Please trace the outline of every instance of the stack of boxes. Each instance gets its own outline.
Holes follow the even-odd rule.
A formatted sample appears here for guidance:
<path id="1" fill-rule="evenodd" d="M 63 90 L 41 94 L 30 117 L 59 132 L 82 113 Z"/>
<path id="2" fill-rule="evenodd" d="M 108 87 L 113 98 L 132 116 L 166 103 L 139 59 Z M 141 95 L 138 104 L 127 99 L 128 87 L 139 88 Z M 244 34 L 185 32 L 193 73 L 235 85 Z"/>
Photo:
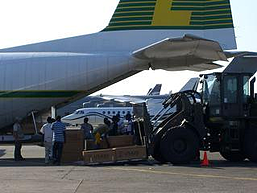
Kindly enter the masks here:
<path id="1" fill-rule="evenodd" d="M 67 129 L 66 132 L 66 143 L 64 144 L 62 158 L 62 162 L 71 162 L 82 161 L 83 159 L 82 153 L 84 149 L 85 144 L 84 142 L 84 138 L 83 131 L 79 129 Z"/>
<path id="2" fill-rule="evenodd" d="M 100 147 L 96 148 L 95 144 L 93 140 L 86 140 L 86 151 L 85 148 L 85 142 L 83 132 L 81 129 L 66 129 L 66 142 L 63 147 L 62 162 L 64 163 L 80 161 L 84 161 L 85 165 L 86 164 L 111 163 L 119 161 L 136 160 L 140 159 L 144 159 L 147 157 L 146 148 L 145 146 L 138 146 L 134 145 L 133 140 L 133 136 L 129 135 L 110 136 L 106 139 L 102 139 L 101 142 Z"/>

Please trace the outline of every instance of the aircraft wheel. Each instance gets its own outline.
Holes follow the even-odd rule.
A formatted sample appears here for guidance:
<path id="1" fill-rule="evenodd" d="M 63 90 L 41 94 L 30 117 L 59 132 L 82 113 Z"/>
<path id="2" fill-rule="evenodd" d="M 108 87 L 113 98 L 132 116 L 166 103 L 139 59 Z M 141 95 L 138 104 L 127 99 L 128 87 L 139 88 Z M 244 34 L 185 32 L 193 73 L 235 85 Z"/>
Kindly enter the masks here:
<path id="1" fill-rule="evenodd" d="M 160 146 L 160 150 L 161 154 L 165 160 L 174 164 L 183 164 L 188 163 L 196 158 L 197 154 L 199 151 L 199 139 L 197 135 L 190 129 L 182 126 L 178 126 L 170 129 L 165 133 L 161 141 Z"/>
<path id="2" fill-rule="evenodd" d="M 244 161 L 246 157 L 244 156 L 242 152 L 233 152 L 229 151 L 231 152 L 226 152 L 220 151 L 220 155 L 227 160 L 233 162 L 237 162 Z"/>

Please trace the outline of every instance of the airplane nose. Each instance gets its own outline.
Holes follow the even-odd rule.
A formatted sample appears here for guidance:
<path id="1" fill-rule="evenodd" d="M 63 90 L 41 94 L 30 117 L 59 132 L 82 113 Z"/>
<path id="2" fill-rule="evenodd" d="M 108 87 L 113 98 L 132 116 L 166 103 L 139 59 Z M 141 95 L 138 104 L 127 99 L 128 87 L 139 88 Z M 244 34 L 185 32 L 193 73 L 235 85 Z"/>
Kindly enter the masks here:
<path id="1" fill-rule="evenodd" d="M 60 120 L 64 122 L 72 119 L 73 116 L 72 115 L 68 115 L 64 117 Z"/>

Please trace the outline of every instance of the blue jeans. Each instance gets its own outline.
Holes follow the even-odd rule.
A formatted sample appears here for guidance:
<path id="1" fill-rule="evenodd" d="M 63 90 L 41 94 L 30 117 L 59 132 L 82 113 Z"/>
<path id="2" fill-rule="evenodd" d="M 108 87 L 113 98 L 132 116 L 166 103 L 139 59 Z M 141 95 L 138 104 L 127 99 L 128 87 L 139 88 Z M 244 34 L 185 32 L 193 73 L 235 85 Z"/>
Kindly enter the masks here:
<path id="1" fill-rule="evenodd" d="M 15 145 L 14 156 L 15 160 L 19 160 L 22 159 L 21 151 L 22 145 L 21 141 L 17 140 L 15 140 Z"/>
<path id="2" fill-rule="evenodd" d="M 63 146 L 63 142 L 54 142 L 53 151 L 53 157 L 54 163 L 60 164 L 62 155 Z"/>

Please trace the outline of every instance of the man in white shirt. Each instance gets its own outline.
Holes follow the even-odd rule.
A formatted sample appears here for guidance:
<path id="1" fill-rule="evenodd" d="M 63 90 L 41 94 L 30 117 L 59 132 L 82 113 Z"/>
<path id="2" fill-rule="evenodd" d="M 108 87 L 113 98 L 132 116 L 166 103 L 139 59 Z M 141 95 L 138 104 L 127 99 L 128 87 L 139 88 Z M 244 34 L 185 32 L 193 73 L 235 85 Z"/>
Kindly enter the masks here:
<path id="1" fill-rule="evenodd" d="M 50 117 L 47 118 L 47 123 L 43 125 L 40 131 L 43 135 L 44 140 L 45 154 L 45 163 L 48 164 L 49 164 L 50 158 L 51 160 L 52 150 L 52 145 L 53 131 L 51 127 L 52 123 L 52 118 Z"/>
<path id="2" fill-rule="evenodd" d="M 19 161 L 24 160 L 24 159 L 21 154 L 22 142 L 22 138 L 23 140 L 24 136 L 20 122 L 21 122 L 21 119 L 17 117 L 16 120 L 15 124 L 13 126 L 13 136 L 15 141 L 15 145 L 14 156 L 15 161 Z"/>

